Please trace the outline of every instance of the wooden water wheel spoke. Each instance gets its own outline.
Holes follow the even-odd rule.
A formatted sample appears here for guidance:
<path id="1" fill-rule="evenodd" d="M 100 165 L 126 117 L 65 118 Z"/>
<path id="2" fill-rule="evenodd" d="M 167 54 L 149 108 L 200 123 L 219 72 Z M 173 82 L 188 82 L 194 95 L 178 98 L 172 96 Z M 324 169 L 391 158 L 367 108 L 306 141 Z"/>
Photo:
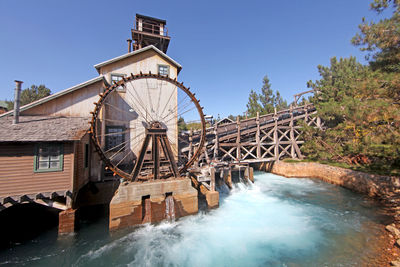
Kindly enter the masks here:
<path id="1" fill-rule="evenodd" d="M 166 76 L 142 73 L 137 75 L 131 75 L 110 86 L 100 95 L 100 99 L 95 105 L 91 126 L 91 135 L 97 150 L 106 167 L 121 177 L 133 181 L 141 181 L 171 177 L 178 177 L 198 159 L 205 142 L 205 121 L 202 108 L 192 92 L 181 83 Z M 186 142 L 179 141 L 180 137 L 178 123 L 180 116 L 187 116 L 193 121 L 197 121 L 200 126 L 200 136 L 198 144 L 188 156 L 181 151 Z"/>

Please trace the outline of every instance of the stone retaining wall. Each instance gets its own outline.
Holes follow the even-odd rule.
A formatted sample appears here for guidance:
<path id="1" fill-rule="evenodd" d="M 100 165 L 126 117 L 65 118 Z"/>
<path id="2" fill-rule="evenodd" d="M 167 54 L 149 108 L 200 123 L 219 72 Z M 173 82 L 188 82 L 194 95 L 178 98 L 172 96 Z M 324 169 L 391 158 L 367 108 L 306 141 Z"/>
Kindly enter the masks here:
<path id="1" fill-rule="evenodd" d="M 261 170 L 268 171 L 275 174 L 291 178 L 316 178 L 332 184 L 338 185 L 350 189 L 350 190 L 393 203 L 400 203 L 400 177 L 394 177 L 370 174 L 332 166 L 311 162 L 307 162 L 289 163 L 280 161 L 273 163 L 265 164 L 260 166 Z"/>

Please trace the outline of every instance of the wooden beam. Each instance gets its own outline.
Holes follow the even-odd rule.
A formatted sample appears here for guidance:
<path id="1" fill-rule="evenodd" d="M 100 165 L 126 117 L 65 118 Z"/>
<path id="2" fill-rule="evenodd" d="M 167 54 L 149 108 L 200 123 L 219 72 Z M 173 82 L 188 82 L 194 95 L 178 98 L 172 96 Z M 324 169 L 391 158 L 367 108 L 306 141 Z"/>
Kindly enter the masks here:
<path id="1" fill-rule="evenodd" d="M 241 127 L 239 119 L 239 116 L 237 116 L 237 120 L 236 122 L 237 126 L 237 130 L 236 145 L 236 160 L 238 160 L 238 162 L 241 158 L 241 146 L 240 142 L 241 138 L 240 137 L 241 128 L 239 127 Z"/>
<path id="2" fill-rule="evenodd" d="M 279 147 L 278 130 L 278 119 L 276 115 L 277 111 L 275 107 L 274 112 L 275 113 L 274 120 L 274 130 L 273 134 L 274 144 L 274 157 L 276 161 L 279 161 Z"/>
<path id="3" fill-rule="evenodd" d="M 218 124 L 216 124 L 214 128 L 214 138 L 215 142 L 214 142 L 213 159 L 216 160 L 217 160 L 218 154 L 219 145 L 218 130 Z"/>
<path id="4" fill-rule="evenodd" d="M 210 184 L 210 191 L 215 191 L 215 175 L 216 171 L 214 167 L 211 167 L 210 170 L 210 179 L 211 177 Z"/>
<path id="5" fill-rule="evenodd" d="M 260 137 L 260 127 L 259 116 L 259 112 L 257 112 L 256 121 L 257 126 L 256 137 L 257 148 L 256 152 L 256 156 L 257 158 L 261 158 L 261 147 L 260 142 L 261 144 Z"/>

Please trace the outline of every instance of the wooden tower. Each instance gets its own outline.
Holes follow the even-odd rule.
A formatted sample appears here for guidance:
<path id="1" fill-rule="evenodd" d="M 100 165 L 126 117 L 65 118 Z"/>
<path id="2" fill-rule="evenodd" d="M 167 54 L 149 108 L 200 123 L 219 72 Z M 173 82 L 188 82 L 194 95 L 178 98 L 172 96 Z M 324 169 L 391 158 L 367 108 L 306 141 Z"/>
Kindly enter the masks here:
<path id="1" fill-rule="evenodd" d="M 170 40 L 167 29 L 165 26 L 167 21 L 159 19 L 138 14 L 136 14 L 135 22 L 134 27 L 131 31 L 132 39 L 128 39 L 128 52 L 130 52 L 133 47 L 133 51 L 137 50 L 149 45 L 153 45 L 165 53 L 167 52 L 168 47 Z"/>

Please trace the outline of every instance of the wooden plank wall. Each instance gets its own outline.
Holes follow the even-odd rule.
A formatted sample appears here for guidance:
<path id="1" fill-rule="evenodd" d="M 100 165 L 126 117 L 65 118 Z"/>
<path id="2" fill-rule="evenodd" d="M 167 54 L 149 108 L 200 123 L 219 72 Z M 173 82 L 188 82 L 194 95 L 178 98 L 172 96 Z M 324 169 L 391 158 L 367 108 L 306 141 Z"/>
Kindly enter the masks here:
<path id="1" fill-rule="evenodd" d="M 82 139 L 82 140 L 76 143 L 76 145 L 75 152 L 76 150 L 75 159 L 75 163 L 74 174 L 75 172 L 74 181 L 74 192 L 76 192 L 83 186 L 88 183 L 89 179 L 89 174 L 90 166 L 86 168 L 85 167 L 85 146 L 86 144 L 90 144 L 89 136 L 89 134 L 86 134 Z M 90 154 L 89 156 L 89 165 L 90 165 Z M 90 145 L 89 146 L 89 152 L 90 150 Z"/>
<path id="2" fill-rule="evenodd" d="M 43 192 L 65 191 L 70 190 L 72 191 L 72 180 L 73 174 L 72 170 L 73 162 L 73 143 L 63 143 L 64 152 L 63 171 L 35 173 L 34 170 L 34 143 L 15 143 L 13 144 L 2 144 L 0 151 L 0 197 L 28 194 L 33 194 Z"/>

